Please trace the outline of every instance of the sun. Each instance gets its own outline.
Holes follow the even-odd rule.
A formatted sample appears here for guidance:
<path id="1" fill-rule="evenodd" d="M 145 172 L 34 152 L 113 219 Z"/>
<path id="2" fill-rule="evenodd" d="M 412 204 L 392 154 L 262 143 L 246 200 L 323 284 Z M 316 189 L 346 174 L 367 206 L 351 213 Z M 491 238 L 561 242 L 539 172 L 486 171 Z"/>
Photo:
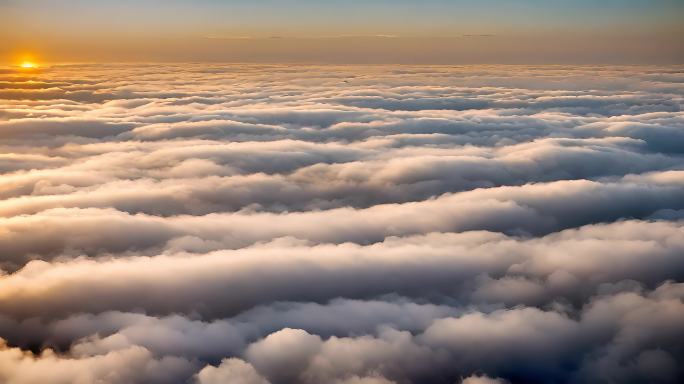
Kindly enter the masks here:
<path id="1" fill-rule="evenodd" d="M 20 64 L 20 67 L 26 69 L 33 69 L 38 67 L 39 66 L 35 63 L 29 61 L 25 61 Z"/>

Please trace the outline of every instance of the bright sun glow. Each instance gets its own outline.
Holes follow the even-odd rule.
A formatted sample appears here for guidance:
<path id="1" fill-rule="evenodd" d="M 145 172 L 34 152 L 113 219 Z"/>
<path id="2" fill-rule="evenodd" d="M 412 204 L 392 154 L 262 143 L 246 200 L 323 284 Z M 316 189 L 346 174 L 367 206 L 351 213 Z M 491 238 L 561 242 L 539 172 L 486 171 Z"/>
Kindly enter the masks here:
<path id="1" fill-rule="evenodd" d="M 29 69 L 38 67 L 37 66 L 37 64 L 34 64 L 36 63 L 25 61 L 27 62 L 23 62 L 19 65 L 23 68 Z"/>

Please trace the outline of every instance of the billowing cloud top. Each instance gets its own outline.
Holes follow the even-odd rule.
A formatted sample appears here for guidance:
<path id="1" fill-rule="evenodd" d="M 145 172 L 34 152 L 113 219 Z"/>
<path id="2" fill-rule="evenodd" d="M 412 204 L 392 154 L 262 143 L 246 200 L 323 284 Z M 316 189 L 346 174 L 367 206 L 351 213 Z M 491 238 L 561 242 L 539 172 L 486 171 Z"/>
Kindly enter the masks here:
<path id="1" fill-rule="evenodd" d="M 548 383 L 676 383 L 684 378 L 684 180 L 684 73 L 682 67 L 576 67 L 248 66 L 183 64 L 158 66 L 98 65 L 63 66 L 37 70 L 1 70 L 0 84 L 0 382 L 12 384 L 45 383 Z"/>

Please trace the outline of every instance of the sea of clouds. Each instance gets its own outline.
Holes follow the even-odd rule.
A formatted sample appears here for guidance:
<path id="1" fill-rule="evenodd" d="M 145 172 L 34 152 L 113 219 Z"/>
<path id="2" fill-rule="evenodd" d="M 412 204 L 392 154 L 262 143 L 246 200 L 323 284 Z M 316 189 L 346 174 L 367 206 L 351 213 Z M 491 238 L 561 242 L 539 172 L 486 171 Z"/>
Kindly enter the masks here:
<path id="1" fill-rule="evenodd" d="M 32 71 L 0 69 L 0 382 L 8 384 L 114 383 L 355 384 L 424 383 L 676 383 L 684 377 L 684 67 L 576 67 L 476 66 L 472 67 L 212 65 L 92 65 L 62 66 Z"/>

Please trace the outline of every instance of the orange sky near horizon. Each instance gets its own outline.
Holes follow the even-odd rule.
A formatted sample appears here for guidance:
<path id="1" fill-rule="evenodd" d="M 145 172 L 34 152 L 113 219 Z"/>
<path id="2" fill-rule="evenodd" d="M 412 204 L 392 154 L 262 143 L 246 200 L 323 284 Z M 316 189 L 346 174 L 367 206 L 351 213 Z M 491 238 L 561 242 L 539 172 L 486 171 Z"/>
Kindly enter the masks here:
<path id="1" fill-rule="evenodd" d="M 419 2 L 405 0 L 335 1 L 324 2 L 308 0 L 286 2 L 269 0 L 250 1 L 236 0 L 165 1 L 41 0 L 28 2 L 5 0 L 0 3 L 0 30 L 4 43 L 0 48 L 0 64 L 17 65 L 24 61 L 38 61 L 46 63 L 97 62 L 252 62 L 462 64 L 485 63 L 544 64 L 663 64 L 684 63 L 684 45 L 681 40 L 684 30 L 684 3 L 673 0 L 639 1 L 635 0 L 592 2 L 585 0 L 562 2 L 488 0 L 479 2 L 434 0 Z"/>

